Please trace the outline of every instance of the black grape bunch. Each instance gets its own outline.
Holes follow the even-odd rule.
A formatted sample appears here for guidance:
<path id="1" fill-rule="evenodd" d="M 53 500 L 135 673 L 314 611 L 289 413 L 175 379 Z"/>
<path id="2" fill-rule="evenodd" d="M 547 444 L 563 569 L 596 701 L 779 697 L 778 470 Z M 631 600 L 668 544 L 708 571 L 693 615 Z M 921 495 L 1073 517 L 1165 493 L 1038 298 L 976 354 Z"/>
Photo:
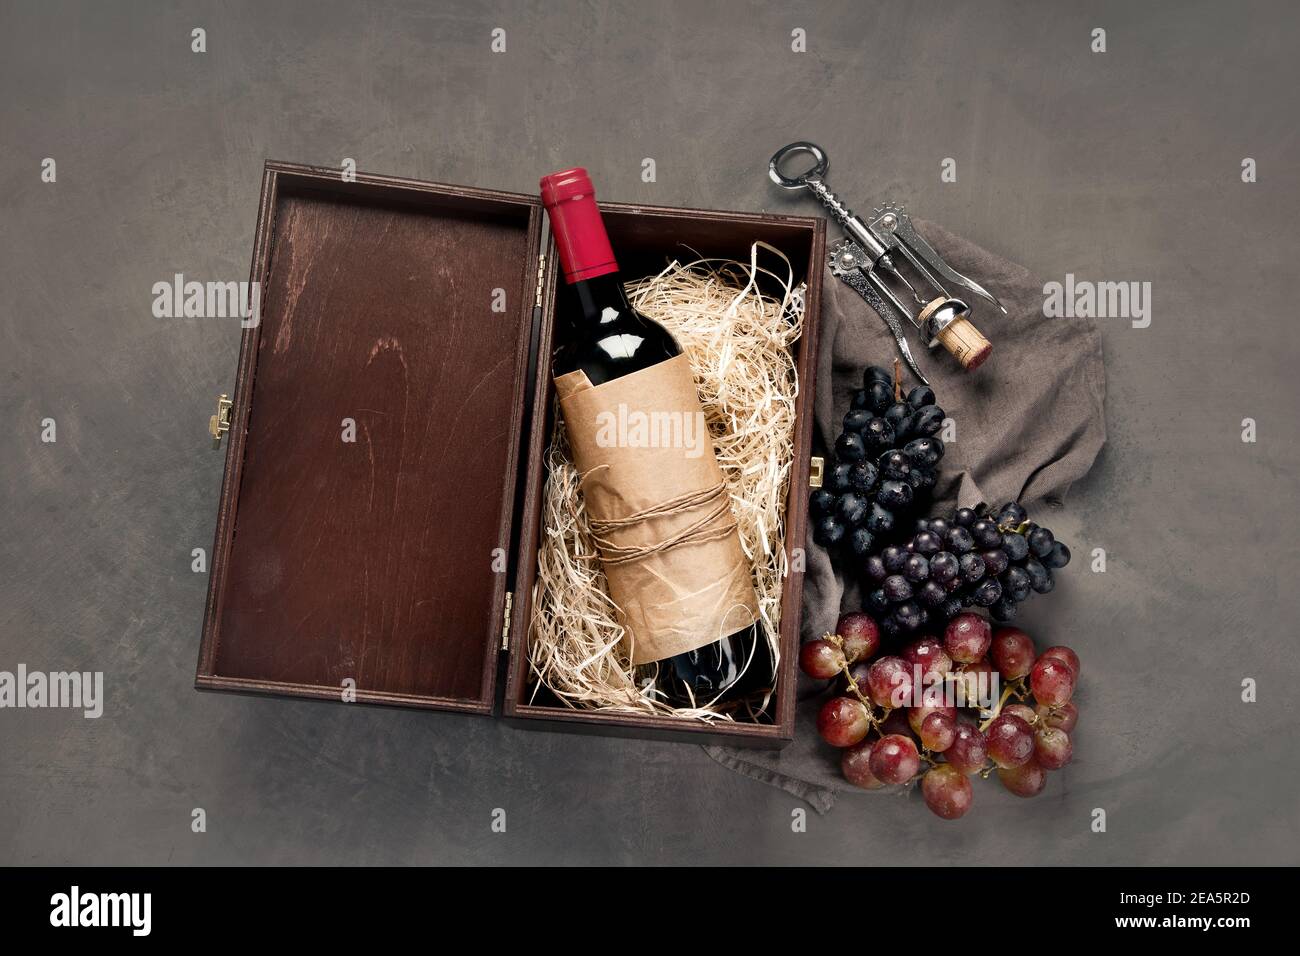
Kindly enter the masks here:
<path id="1" fill-rule="evenodd" d="M 895 533 L 906 528 L 905 520 L 926 504 L 937 481 L 937 467 L 944 454 L 944 442 L 937 437 L 946 416 L 928 385 L 913 388 L 903 396 L 897 361 L 893 373 L 876 365 L 865 368 L 862 389 L 855 391 L 822 488 L 813 491 L 810 502 L 814 541 L 829 551 L 846 551 L 863 561 Z"/>
<path id="2" fill-rule="evenodd" d="M 1049 530 L 1031 521 L 1024 507 L 1012 501 L 997 510 L 960 508 L 949 518 L 937 517 L 916 521 L 913 538 L 898 545 L 888 545 L 867 558 L 862 572 L 867 609 L 887 638 L 939 628 L 970 606 L 987 608 L 991 618 L 1004 623 L 1014 619 L 1018 605 L 1034 593 L 1047 594 L 1055 588 L 1054 572 L 1070 563 L 1070 549 Z"/>

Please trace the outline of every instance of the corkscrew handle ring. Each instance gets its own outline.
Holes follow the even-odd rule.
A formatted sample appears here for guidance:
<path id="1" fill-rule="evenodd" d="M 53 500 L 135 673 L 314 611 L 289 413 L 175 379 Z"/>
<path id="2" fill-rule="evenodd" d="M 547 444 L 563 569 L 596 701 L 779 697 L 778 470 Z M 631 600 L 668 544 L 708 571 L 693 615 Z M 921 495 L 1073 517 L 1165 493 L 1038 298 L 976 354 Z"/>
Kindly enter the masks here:
<path id="1" fill-rule="evenodd" d="M 814 143 L 799 141 L 783 147 L 772 156 L 769 162 L 769 175 L 773 182 L 787 189 L 796 189 L 810 186 L 813 182 L 820 182 L 828 171 L 829 161 L 824 151 Z M 816 164 L 807 171 L 795 177 L 789 177 L 781 172 L 781 164 L 793 156 L 805 153 L 811 155 Z"/>

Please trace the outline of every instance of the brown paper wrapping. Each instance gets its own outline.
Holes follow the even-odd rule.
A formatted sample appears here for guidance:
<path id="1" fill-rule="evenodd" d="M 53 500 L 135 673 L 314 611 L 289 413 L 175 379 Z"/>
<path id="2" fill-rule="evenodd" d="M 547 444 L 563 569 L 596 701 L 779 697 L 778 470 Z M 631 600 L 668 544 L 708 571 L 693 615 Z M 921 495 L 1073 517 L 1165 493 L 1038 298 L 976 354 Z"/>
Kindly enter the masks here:
<path id="1" fill-rule="evenodd" d="M 599 521 L 620 520 L 719 486 L 723 481 L 686 356 L 680 356 L 594 387 L 581 369 L 554 379 L 574 462 L 582 478 L 583 497 L 590 516 Z M 621 611 L 634 665 L 662 659 L 706 645 L 751 625 L 757 618 L 757 601 L 750 568 L 741 548 L 725 486 L 718 496 L 611 530 L 604 535 L 619 551 L 602 551 L 610 595 Z M 683 542 L 627 561 L 609 561 L 612 554 L 664 544 L 687 534 Z"/>

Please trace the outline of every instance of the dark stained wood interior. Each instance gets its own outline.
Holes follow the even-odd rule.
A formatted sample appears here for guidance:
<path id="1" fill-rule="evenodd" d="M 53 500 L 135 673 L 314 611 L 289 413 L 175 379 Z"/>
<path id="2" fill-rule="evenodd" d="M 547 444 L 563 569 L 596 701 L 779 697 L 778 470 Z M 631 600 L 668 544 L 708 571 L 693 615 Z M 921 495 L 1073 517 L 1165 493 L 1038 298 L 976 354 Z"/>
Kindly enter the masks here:
<path id="1" fill-rule="evenodd" d="M 362 697 L 417 697 L 459 702 L 467 709 L 491 709 L 505 579 L 500 556 L 507 552 L 532 302 L 528 279 L 534 210 L 527 204 L 386 191 L 354 193 L 309 182 L 286 188 L 283 181 L 276 193 L 239 477 L 211 655 L 212 677 L 317 688 L 331 696 L 351 677 Z"/>

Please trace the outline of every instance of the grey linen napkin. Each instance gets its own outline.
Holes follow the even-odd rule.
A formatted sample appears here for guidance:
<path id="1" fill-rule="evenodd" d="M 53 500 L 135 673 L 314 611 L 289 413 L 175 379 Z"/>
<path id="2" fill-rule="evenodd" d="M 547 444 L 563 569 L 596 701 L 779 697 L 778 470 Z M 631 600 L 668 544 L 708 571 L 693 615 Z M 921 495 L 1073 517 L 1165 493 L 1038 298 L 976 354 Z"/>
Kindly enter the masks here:
<path id="1" fill-rule="evenodd" d="M 1043 318 L 1043 285 L 1025 269 L 931 224 L 916 219 L 917 227 L 951 266 L 986 286 L 1009 311 L 1006 317 L 976 299 L 974 321 L 994 345 L 992 355 L 977 371 L 965 373 L 942 348 L 927 352 L 917 336 L 910 336 L 913 353 L 937 394 L 938 403 L 956 423 L 956 439 L 947 445 L 935 494 L 934 513 L 984 502 L 996 505 L 1012 500 L 1060 505 L 1072 482 L 1086 474 L 1106 439 L 1103 409 L 1105 378 L 1099 334 L 1087 319 Z M 897 351 L 893 337 L 875 313 L 852 289 L 826 271 L 823 278 L 821 338 L 814 412 L 819 453 L 825 454 L 841 430 L 840 424 L 866 365 L 891 366 Z M 782 751 L 766 752 L 709 746 L 704 750 L 725 766 L 801 797 L 820 813 L 828 812 L 839 791 L 862 792 L 842 780 L 835 751 L 819 739 L 814 722 L 826 695 L 825 684 L 800 675 L 794 742 Z M 801 635 L 806 641 L 832 630 L 841 611 L 862 609 L 858 584 L 833 568 L 827 554 L 808 538 Z M 905 389 L 918 384 L 903 365 Z M 898 793 L 898 787 L 877 793 Z"/>

